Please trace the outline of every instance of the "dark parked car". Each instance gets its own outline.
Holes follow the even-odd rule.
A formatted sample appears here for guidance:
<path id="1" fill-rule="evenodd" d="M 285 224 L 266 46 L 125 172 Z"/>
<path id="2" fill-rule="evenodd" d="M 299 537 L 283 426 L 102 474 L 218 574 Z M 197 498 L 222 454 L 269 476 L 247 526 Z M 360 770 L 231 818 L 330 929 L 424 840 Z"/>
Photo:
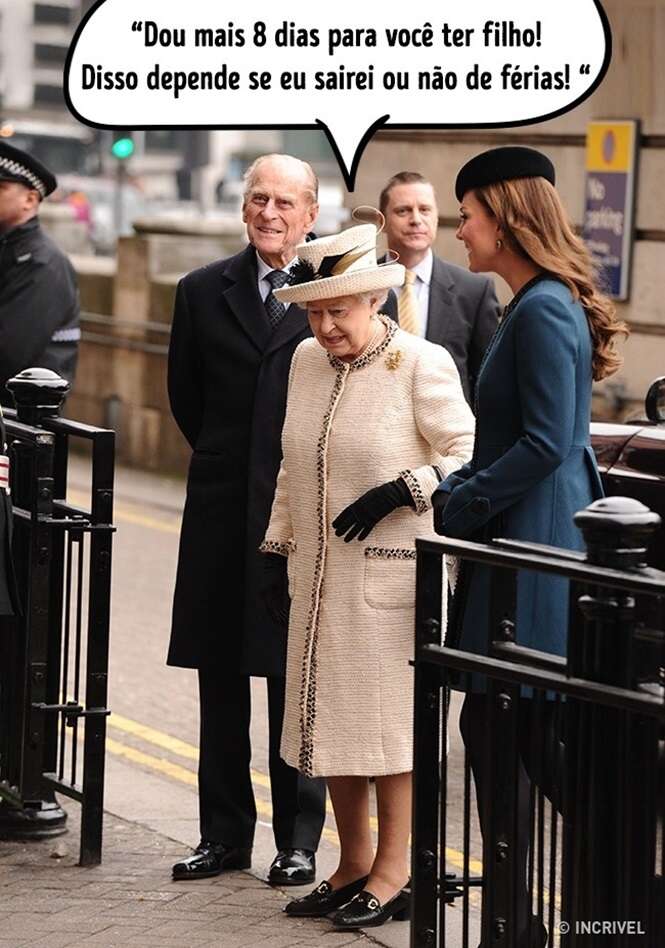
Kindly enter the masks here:
<path id="1" fill-rule="evenodd" d="M 645 400 L 645 410 L 646 418 L 622 424 L 593 422 L 591 428 L 592 443 L 607 494 L 633 497 L 661 515 L 663 523 L 650 547 L 648 560 L 650 565 L 665 570 L 665 377 L 661 377 L 651 384 Z"/>

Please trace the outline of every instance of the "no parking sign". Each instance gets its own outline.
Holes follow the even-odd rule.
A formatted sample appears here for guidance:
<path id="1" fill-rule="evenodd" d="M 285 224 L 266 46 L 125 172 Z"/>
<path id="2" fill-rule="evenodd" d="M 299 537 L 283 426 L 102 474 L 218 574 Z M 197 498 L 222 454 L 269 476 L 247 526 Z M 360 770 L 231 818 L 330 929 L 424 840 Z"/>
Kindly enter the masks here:
<path id="1" fill-rule="evenodd" d="M 589 123 L 587 130 L 585 206 L 583 236 L 599 268 L 602 281 L 608 293 L 617 300 L 627 300 L 629 292 L 634 226 L 634 203 L 636 180 L 636 161 L 639 124 L 635 119 L 609 122 L 595 121 Z"/>

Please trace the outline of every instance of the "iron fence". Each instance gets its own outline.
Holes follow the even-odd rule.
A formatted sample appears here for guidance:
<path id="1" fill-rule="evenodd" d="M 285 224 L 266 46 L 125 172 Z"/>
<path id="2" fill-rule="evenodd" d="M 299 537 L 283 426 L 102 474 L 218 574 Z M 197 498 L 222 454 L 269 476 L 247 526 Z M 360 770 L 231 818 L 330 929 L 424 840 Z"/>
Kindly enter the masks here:
<path id="1" fill-rule="evenodd" d="M 80 865 L 93 865 L 101 861 L 107 696 L 113 519 L 114 432 L 56 417 L 68 384 L 45 370 L 27 370 L 10 383 L 19 410 L 5 410 L 14 515 L 13 555 L 23 615 L 3 620 L 0 636 L 0 798 L 4 799 L 0 829 L 1 835 L 19 837 L 53 835 L 62 830 L 64 815 L 55 802 L 56 791 L 81 802 Z M 90 491 L 77 504 L 68 500 L 68 464 L 70 445 L 87 450 L 90 461 Z"/>
<path id="2" fill-rule="evenodd" d="M 647 540 L 661 521 L 633 499 L 608 497 L 575 516 L 587 542 L 587 555 L 503 539 L 487 544 L 451 540 L 417 543 L 417 574 L 412 948 L 453 945 L 505 948 L 536 948 L 559 944 L 567 948 L 640 945 L 651 948 L 665 944 L 665 880 L 663 745 L 665 730 L 665 573 L 644 566 Z M 488 656 L 463 651 L 454 638 L 441 645 L 442 555 L 462 557 L 462 577 L 477 563 L 492 567 Z M 569 592 L 568 653 L 562 657 L 521 647 L 515 623 L 516 585 L 520 569 L 565 578 Z M 460 758 L 448 754 L 448 695 L 457 709 L 460 691 L 465 694 L 460 723 L 465 745 Z"/>

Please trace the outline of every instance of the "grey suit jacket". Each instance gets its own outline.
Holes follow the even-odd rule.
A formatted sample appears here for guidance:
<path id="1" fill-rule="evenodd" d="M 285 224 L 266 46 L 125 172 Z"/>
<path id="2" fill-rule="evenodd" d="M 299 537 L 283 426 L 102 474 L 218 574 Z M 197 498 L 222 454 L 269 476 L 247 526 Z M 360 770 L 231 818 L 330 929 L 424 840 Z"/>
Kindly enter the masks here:
<path id="1" fill-rule="evenodd" d="M 500 309 L 492 279 L 484 275 L 474 274 L 463 268 L 443 260 L 435 255 L 429 292 L 428 315 L 426 337 L 429 341 L 442 345 L 450 352 L 457 366 L 467 401 L 473 406 L 476 377 L 485 351 L 498 324 Z M 382 311 L 398 322 L 397 295 L 391 291 Z"/>

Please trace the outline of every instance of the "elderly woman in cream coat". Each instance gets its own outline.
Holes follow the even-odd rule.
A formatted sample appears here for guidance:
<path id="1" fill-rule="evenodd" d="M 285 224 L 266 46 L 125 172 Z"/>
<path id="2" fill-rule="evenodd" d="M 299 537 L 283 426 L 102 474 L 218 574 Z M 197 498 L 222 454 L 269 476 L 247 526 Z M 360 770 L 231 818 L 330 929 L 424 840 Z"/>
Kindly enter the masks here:
<path id="1" fill-rule="evenodd" d="M 287 915 L 320 916 L 337 909 L 332 921 L 339 928 L 365 927 L 408 916 L 408 839 L 410 827 L 412 751 L 412 656 L 415 601 L 415 539 L 433 536 L 430 496 L 441 479 L 471 458 L 474 420 L 465 400 L 455 364 L 446 350 L 404 331 L 378 311 L 389 287 L 404 283 L 404 267 L 394 263 L 377 266 L 375 225 L 366 224 L 298 246 L 299 261 L 291 271 L 291 285 L 274 293 L 282 302 L 304 304 L 314 336 L 298 345 L 292 361 L 282 442 L 283 454 L 271 516 L 262 551 L 267 554 L 268 598 L 279 612 L 279 569 L 287 557 L 289 598 L 286 703 L 281 752 L 286 761 L 308 775 L 327 777 L 341 843 L 340 863 L 333 876 L 308 895 L 287 905 Z M 369 826 L 369 777 L 375 777 L 380 841 L 374 855 Z"/>

